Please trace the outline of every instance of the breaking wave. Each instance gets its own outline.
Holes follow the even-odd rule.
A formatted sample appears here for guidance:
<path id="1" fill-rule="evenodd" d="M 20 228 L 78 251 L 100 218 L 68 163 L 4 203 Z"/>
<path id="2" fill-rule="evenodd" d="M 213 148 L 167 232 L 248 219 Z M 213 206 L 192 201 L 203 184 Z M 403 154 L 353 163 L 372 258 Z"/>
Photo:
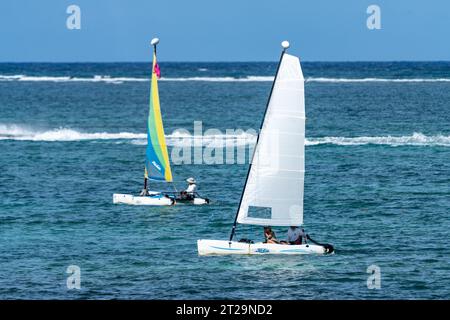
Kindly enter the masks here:
<path id="1" fill-rule="evenodd" d="M 181 77 L 175 78 L 161 78 L 162 81 L 193 81 L 216 82 L 272 82 L 274 78 L 273 76 L 247 76 L 245 77 L 238 77 L 240 78 L 232 77 Z"/>
<path id="2" fill-rule="evenodd" d="M 92 77 L 81 77 L 59 76 L 38 76 L 16 75 L 0 75 L 0 81 L 10 81 L 33 82 L 85 82 L 108 83 L 119 84 L 125 82 L 144 82 L 149 80 L 145 78 L 121 77 L 115 77 L 96 75 Z"/>
<path id="3" fill-rule="evenodd" d="M 70 141 L 93 140 L 105 140 L 128 139 L 145 139 L 147 134 L 138 134 L 126 132 L 114 133 L 101 132 L 97 133 L 84 133 L 72 129 L 60 128 L 44 131 L 30 129 L 26 127 L 15 125 L 0 125 L 0 140 L 38 141 Z"/>
<path id="4" fill-rule="evenodd" d="M 88 133 L 66 128 L 60 128 L 49 130 L 35 130 L 22 126 L 12 124 L 10 125 L 0 124 L 0 140 L 35 141 L 72 141 L 95 140 L 117 140 L 139 145 L 145 145 L 147 142 L 147 137 L 145 133 L 138 133 L 126 132 L 112 133 L 104 132 Z M 450 136 L 438 135 L 434 135 L 428 136 L 421 133 L 413 133 L 412 135 L 400 136 L 372 136 L 350 137 L 311 137 L 306 139 L 306 146 L 329 145 L 349 146 L 356 145 L 377 145 L 400 146 L 441 146 L 450 147 Z M 181 131 L 176 131 L 166 136 L 168 146 L 215 146 L 238 145 L 251 145 L 255 143 L 256 139 L 256 135 L 244 131 L 240 133 L 230 134 L 216 134 L 197 136 Z"/>
<path id="5" fill-rule="evenodd" d="M 443 146 L 450 147 L 450 136 L 439 135 L 427 136 L 421 133 L 413 133 L 412 135 L 406 136 L 377 136 L 369 137 L 371 136 L 355 137 L 330 137 L 312 138 L 308 138 L 306 144 L 312 146 L 317 145 L 328 144 L 344 146 L 359 145 L 366 145 L 370 144 L 375 145 L 404 146 Z"/>
<path id="6" fill-rule="evenodd" d="M 0 81 L 36 82 L 83 82 L 106 83 L 120 84 L 126 82 L 148 82 L 150 78 L 126 77 L 116 77 L 96 75 L 93 77 L 81 77 L 59 76 L 38 76 L 16 75 L 0 75 Z M 249 76 L 240 78 L 230 77 L 162 77 L 159 81 L 171 81 L 180 82 L 193 81 L 216 82 L 258 82 L 263 81 L 268 82 L 273 81 L 273 77 L 269 76 Z"/>
<path id="7" fill-rule="evenodd" d="M 126 82 L 148 82 L 150 78 L 126 77 L 116 77 L 97 75 L 90 77 L 51 76 L 38 76 L 16 75 L 0 75 L 0 81 L 38 82 L 82 82 L 105 83 L 120 84 Z M 450 78 L 399 78 L 395 79 L 387 78 L 339 78 L 317 77 L 306 78 L 306 82 L 329 83 L 352 83 L 375 82 L 411 83 L 416 83 L 427 82 L 431 83 L 438 82 L 450 82 Z M 257 76 L 235 77 L 209 77 L 204 76 L 200 77 L 162 77 L 159 81 L 180 82 L 194 81 L 213 82 L 272 82 L 274 78 L 273 76 Z M 207 71 L 202 69 L 201 71 Z"/>
<path id="8" fill-rule="evenodd" d="M 66 128 L 59 128 L 45 131 L 33 130 L 23 126 L 14 125 L 6 125 L 0 124 L 0 140 L 33 141 L 45 141 L 49 142 L 62 141 L 104 140 L 129 140 L 132 144 L 143 145 L 147 145 L 147 134 L 143 133 L 134 133 L 128 132 L 110 133 L 106 132 L 88 133 Z M 250 133 L 244 132 L 232 135 L 223 134 L 196 136 L 179 131 L 175 131 L 171 134 L 166 135 L 166 141 L 169 146 L 205 146 L 240 145 L 254 144 L 256 140 L 256 136 Z"/>
<path id="9" fill-rule="evenodd" d="M 450 82 L 450 78 L 394 78 L 396 79 L 388 78 L 336 78 L 316 77 L 306 78 L 306 82 L 318 82 L 341 83 L 348 83 L 371 82 L 379 82 L 410 83 L 433 82 Z"/>

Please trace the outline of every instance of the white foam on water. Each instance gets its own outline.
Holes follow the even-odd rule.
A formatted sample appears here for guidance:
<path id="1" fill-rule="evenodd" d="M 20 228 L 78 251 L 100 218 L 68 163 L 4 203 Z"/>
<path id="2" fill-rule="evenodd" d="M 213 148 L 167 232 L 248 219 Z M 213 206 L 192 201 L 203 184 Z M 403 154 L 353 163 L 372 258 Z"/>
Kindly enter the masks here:
<path id="1" fill-rule="evenodd" d="M 397 78 L 393 79 L 389 78 L 337 78 L 315 77 L 306 78 L 306 82 L 313 82 L 346 83 L 372 82 L 386 82 L 411 83 L 432 82 L 450 82 L 450 78 Z"/>
<path id="2" fill-rule="evenodd" d="M 150 81 L 149 78 L 127 77 L 113 77 L 106 75 L 96 75 L 92 77 L 49 76 L 29 76 L 20 74 L 18 75 L 0 75 L 0 81 L 13 81 L 36 82 L 83 82 L 106 83 L 118 84 L 126 82 L 146 82 Z M 371 82 L 416 83 L 427 82 L 431 83 L 440 82 L 450 82 L 450 78 L 342 78 L 320 77 L 311 77 L 306 78 L 306 82 L 328 83 L 348 83 Z M 162 77 L 160 81 L 182 82 L 191 81 L 216 82 L 272 82 L 274 78 L 273 76 L 247 76 L 245 77 Z M 206 71 L 209 69 L 201 68 L 198 71 Z"/>
<path id="3" fill-rule="evenodd" d="M 147 82 L 151 80 L 148 78 L 124 77 L 116 77 L 96 75 L 93 77 L 80 77 L 58 76 L 38 76 L 16 75 L 0 75 L 0 81 L 12 81 L 35 82 L 86 82 L 109 83 L 138 82 Z M 162 77 L 159 81 L 171 81 L 180 82 L 193 81 L 216 82 L 248 82 L 269 81 L 273 81 L 273 77 L 259 76 L 250 76 L 239 78 L 231 77 Z M 208 71 L 206 69 L 199 71 Z"/>
<path id="4" fill-rule="evenodd" d="M 245 77 L 238 78 L 232 77 L 181 77 L 169 78 L 171 77 L 165 78 L 163 77 L 159 80 L 164 81 L 173 81 L 177 82 L 190 81 L 216 82 L 272 82 L 274 78 L 275 77 L 269 76 L 249 76 Z"/>
<path id="5" fill-rule="evenodd" d="M 48 130 L 34 130 L 28 127 L 14 124 L 0 124 L 0 140 L 35 141 L 72 141 L 95 140 L 126 140 L 130 143 L 138 145 L 147 145 L 147 135 L 143 133 L 122 132 L 114 133 L 103 132 L 87 133 L 67 128 L 59 128 Z M 372 136 L 350 137 L 311 137 L 306 139 L 305 146 L 314 146 L 327 144 L 343 146 L 362 145 L 367 145 L 412 146 L 443 146 L 450 147 L 450 136 L 440 135 L 434 135 L 428 136 L 421 133 L 413 133 L 412 135 L 402 136 Z M 256 142 L 256 135 L 244 131 L 240 133 L 232 134 L 214 134 L 199 136 L 192 135 L 186 132 L 175 131 L 171 134 L 166 134 L 166 141 L 169 146 L 206 146 L 251 145 Z"/>
<path id="6" fill-rule="evenodd" d="M 412 135 L 406 136 L 377 136 L 369 137 L 371 136 L 355 137 L 332 137 L 312 138 L 308 138 L 306 144 L 310 146 L 326 144 L 330 144 L 344 146 L 373 144 L 374 145 L 404 146 L 450 146 L 450 136 L 439 135 L 427 136 L 421 133 L 413 133 Z"/>
<path id="7" fill-rule="evenodd" d="M 59 128 L 48 130 L 34 130 L 28 127 L 14 124 L 0 124 L 0 140 L 35 141 L 47 141 L 51 142 L 58 141 L 71 141 L 94 140 L 130 140 L 132 144 L 143 145 L 147 145 L 147 134 L 143 133 L 134 133 L 128 132 L 110 133 L 106 132 L 88 133 L 66 128 Z M 244 145 L 256 142 L 256 136 L 249 133 L 244 132 L 240 134 L 231 135 L 224 134 L 195 136 L 183 132 L 175 131 L 171 134 L 166 135 L 167 144 L 171 146 L 197 146 L 198 143 L 201 146 L 217 146 L 233 144 L 238 145 Z"/>
<path id="8" fill-rule="evenodd" d="M 0 81 L 9 81 L 32 82 L 56 82 L 54 83 L 63 82 L 87 82 L 108 83 L 119 84 L 125 82 L 144 82 L 149 80 L 145 78 L 121 77 L 115 77 L 96 75 L 93 77 L 81 77 L 59 76 L 37 76 L 15 75 L 0 75 Z"/>
<path id="9" fill-rule="evenodd" d="M 126 132 L 114 133 L 101 132 L 95 133 L 84 133 L 76 130 L 65 128 L 59 128 L 45 131 L 33 130 L 26 127 L 15 125 L 8 125 L 0 124 L 0 140 L 36 141 L 70 141 L 93 140 L 105 140 L 128 139 L 145 139 L 147 134 L 139 134 Z"/>

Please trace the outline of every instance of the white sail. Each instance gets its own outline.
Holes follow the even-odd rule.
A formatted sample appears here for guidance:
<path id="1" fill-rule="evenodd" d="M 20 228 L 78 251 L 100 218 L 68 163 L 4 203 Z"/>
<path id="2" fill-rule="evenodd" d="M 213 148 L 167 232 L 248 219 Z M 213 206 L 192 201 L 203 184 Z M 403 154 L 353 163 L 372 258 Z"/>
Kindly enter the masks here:
<path id="1" fill-rule="evenodd" d="M 245 188 L 238 214 L 237 222 L 246 224 L 280 226 L 297 226 L 303 223 L 304 157 L 305 121 L 304 80 L 299 60 L 296 56 L 283 54 L 261 130 Z M 263 210 L 267 215 L 259 215 Z"/>

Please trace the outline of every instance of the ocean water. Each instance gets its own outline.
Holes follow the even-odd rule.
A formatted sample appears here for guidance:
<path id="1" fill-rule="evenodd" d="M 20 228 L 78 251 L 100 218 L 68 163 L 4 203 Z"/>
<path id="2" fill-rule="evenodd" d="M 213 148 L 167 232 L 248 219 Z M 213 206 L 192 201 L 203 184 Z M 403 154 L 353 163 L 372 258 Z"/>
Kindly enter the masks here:
<path id="1" fill-rule="evenodd" d="M 306 230 L 312 237 L 335 246 L 336 254 L 329 256 L 249 256 L 201 257 L 197 255 L 196 239 L 228 239 L 246 175 L 247 164 L 185 164 L 172 166 L 176 186 L 183 189 L 186 177 L 193 176 L 199 181 L 199 192 L 212 200 L 210 206 L 138 207 L 112 204 L 112 194 L 138 192 L 142 186 L 150 65 L 143 63 L 91 64 L 0 64 L 0 299 L 446 299 L 450 298 L 450 250 L 448 245 L 450 222 L 450 62 L 336 63 L 304 62 L 307 128 L 304 217 Z M 165 129 L 171 155 L 173 148 L 193 141 L 194 121 L 202 121 L 200 130 L 219 129 L 199 143 L 205 148 L 213 144 L 229 129 L 259 129 L 276 63 L 167 63 L 161 62 L 160 96 Z M 81 290 L 69 290 L 66 284 L 70 264 L 81 268 Z M 261 227 L 239 225 L 236 237 L 263 240 Z M 369 289 L 367 268 L 374 265 L 380 267 L 381 289 Z M 244 133 L 228 137 L 230 144 L 251 148 L 252 140 Z M 274 228 L 279 238 L 285 237 L 285 228 Z"/>

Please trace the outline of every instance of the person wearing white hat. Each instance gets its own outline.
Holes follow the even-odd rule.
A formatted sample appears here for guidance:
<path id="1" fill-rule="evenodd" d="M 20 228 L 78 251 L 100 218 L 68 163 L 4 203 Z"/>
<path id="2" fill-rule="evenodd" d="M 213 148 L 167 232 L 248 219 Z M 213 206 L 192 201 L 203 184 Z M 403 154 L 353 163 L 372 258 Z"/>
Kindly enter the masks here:
<path id="1" fill-rule="evenodd" d="M 296 226 L 290 226 L 287 233 L 287 242 L 290 244 L 294 244 L 298 245 L 302 244 L 304 238 L 305 243 L 307 243 L 307 239 L 306 234 L 303 228 L 300 228 Z"/>
<path id="2" fill-rule="evenodd" d="M 194 199 L 196 192 L 197 187 L 196 184 L 196 180 L 192 177 L 191 177 L 186 180 L 188 183 L 188 187 L 183 191 L 181 193 L 182 198 L 184 198 L 190 200 Z"/>

